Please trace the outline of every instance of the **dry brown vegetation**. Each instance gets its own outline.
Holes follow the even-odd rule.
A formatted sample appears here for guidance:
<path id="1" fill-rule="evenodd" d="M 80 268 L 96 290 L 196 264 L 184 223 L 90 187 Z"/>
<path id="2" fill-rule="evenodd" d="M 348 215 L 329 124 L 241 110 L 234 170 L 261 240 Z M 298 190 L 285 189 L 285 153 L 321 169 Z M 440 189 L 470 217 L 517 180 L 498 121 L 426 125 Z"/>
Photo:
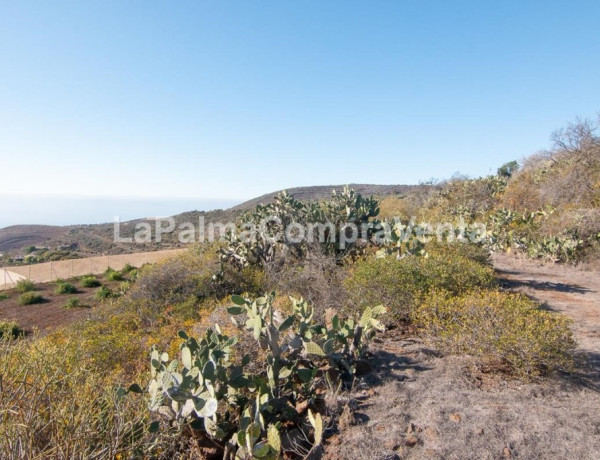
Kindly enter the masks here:
<path id="1" fill-rule="evenodd" d="M 529 182 L 548 163 L 536 163 L 509 178 L 502 175 L 472 180 L 456 178 L 425 194 L 404 193 L 382 201 L 382 213 L 434 218 L 505 219 L 494 231 L 520 250 L 518 258 L 489 253 L 490 245 L 428 244 L 423 251 L 398 253 L 393 243 L 383 251 L 372 239 L 342 250 L 330 244 L 306 245 L 247 243 L 234 240 L 195 248 L 151 267 L 103 275 L 109 299 L 98 302 L 95 289 L 73 281 L 78 293 L 61 295 L 54 284 L 36 287 L 51 302 L 17 308 L 44 308 L 73 296 L 98 306 L 84 312 L 88 319 L 35 337 L 3 342 L 0 445 L 7 458 L 213 458 L 217 452 L 246 447 L 217 437 L 194 402 L 193 412 L 176 414 L 166 405 L 152 414 L 146 407 L 151 398 L 179 398 L 187 389 L 177 382 L 162 393 L 156 389 L 193 373 L 191 335 L 214 345 L 218 339 L 216 361 L 231 357 L 236 366 L 246 360 L 238 353 L 248 353 L 251 361 L 243 374 L 248 382 L 236 396 L 243 407 L 268 386 L 267 398 L 275 407 L 261 415 L 281 432 L 282 447 L 268 452 L 281 458 L 379 459 L 406 458 L 537 458 L 594 459 L 600 457 L 600 320 L 595 309 L 600 302 L 597 274 L 567 265 L 547 265 L 525 258 L 524 241 L 533 245 L 535 237 L 576 230 L 592 236 L 597 229 L 596 176 L 597 136 L 578 125 L 558 135 L 549 180 Z M 308 208 L 286 194 L 276 196 L 274 207 L 264 206 L 245 214 L 249 220 L 275 208 L 284 221 L 301 221 L 316 210 L 330 212 L 334 219 L 349 213 L 358 221 L 377 222 L 380 203 L 345 190 L 330 201 Z M 361 338 L 361 328 L 341 328 L 339 323 L 381 303 L 387 307 L 386 334 L 375 338 L 366 354 L 351 352 L 356 361 L 337 368 L 340 357 L 324 352 L 331 333 L 341 344 L 348 333 Z M 226 437 L 269 441 L 266 426 L 250 432 L 234 403 L 222 394 L 219 416 Z M 556 212 L 530 216 L 524 211 L 503 208 L 527 189 L 538 187 L 532 195 L 536 205 L 552 205 Z M 582 155 L 589 160 L 578 200 L 562 197 L 563 178 L 581 174 L 574 159 Z M 275 378 L 273 363 L 282 349 L 290 361 L 281 363 L 299 378 Z M 215 379 L 214 366 L 202 362 L 191 382 L 201 390 L 205 379 Z M 226 335 L 243 336 L 242 329 L 249 329 L 251 338 L 241 339 L 236 353 Z M 0 309 L 16 308 L 16 292 L 9 292 Z M 322 418 L 324 451 L 318 443 L 315 414 Z M 383 324 L 371 316 L 374 309 L 360 323 L 382 329 Z M 291 351 L 299 340 L 306 353 L 297 356 Z M 277 296 L 249 301 L 275 288 Z M 284 335 L 287 327 L 299 327 L 298 336 Z M 309 300 L 300 309 L 290 295 Z M 590 240 L 585 248 L 591 258 L 596 248 Z M 285 405 L 274 395 L 288 391 Z M 242 318 L 234 327 L 229 314 Z M 256 313 L 268 304 L 266 317 Z M 156 346 L 151 364 L 147 353 Z M 325 325 L 305 326 L 321 319 Z M 64 409 L 75 404 L 77 417 L 73 412 Z M 574 260 L 583 260 L 578 248 Z M 286 346 L 277 346 L 280 335 Z"/>

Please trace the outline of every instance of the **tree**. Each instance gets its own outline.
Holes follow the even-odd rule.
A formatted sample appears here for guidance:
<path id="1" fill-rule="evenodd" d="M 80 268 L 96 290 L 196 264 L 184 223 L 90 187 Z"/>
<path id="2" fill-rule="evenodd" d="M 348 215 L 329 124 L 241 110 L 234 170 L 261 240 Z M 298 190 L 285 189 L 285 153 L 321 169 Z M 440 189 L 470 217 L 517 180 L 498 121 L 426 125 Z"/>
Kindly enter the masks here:
<path id="1" fill-rule="evenodd" d="M 509 178 L 519 169 L 519 165 L 518 162 L 513 160 L 513 161 L 508 162 L 501 166 L 497 171 L 498 176 Z"/>

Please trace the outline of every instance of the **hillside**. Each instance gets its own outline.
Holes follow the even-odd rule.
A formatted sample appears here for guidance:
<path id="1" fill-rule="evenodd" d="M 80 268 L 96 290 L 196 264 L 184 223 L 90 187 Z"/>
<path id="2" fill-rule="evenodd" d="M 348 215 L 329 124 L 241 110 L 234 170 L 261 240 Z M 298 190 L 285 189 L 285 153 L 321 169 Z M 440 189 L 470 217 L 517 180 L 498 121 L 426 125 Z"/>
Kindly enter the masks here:
<path id="1" fill-rule="evenodd" d="M 0 266 L 13 263 L 26 256 L 25 249 L 32 246 L 50 249 L 37 255 L 40 262 L 90 256 L 100 254 L 117 254 L 182 247 L 180 243 L 166 235 L 161 243 L 125 244 L 114 242 L 114 226 L 112 222 L 101 224 L 62 226 L 30 225 L 18 225 L 0 229 L 0 254 L 5 253 L 4 259 L 0 259 Z M 188 211 L 173 216 L 176 226 L 186 221 L 198 226 L 199 217 L 204 217 L 205 223 L 234 221 L 241 212 L 254 208 L 257 204 L 271 202 L 279 190 L 247 201 L 226 210 L 196 211 Z M 392 196 L 404 197 L 410 194 L 424 194 L 432 188 L 426 185 L 392 185 L 350 184 L 356 191 L 366 196 L 373 195 L 379 197 Z M 287 190 L 294 198 L 304 201 L 314 201 L 330 198 L 332 190 L 340 191 L 344 185 L 298 187 Z M 120 237 L 131 237 L 137 224 L 148 223 L 154 229 L 155 221 L 148 219 L 138 219 L 121 223 Z"/>
<path id="2" fill-rule="evenodd" d="M 362 195 L 367 196 L 385 197 L 391 195 L 397 195 L 403 197 L 409 194 L 428 192 L 432 187 L 428 185 L 385 185 L 363 184 L 349 184 L 350 187 Z M 320 186 L 300 187 L 287 189 L 287 192 L 296 199 L 302 201 L 317 201 L 331 197 L 332 190 L 341 191 L 345 185 L 329 185 L 327 186 Z M 257 204 L 271 202 L 276 195 L 282 191 L 276 191 L 245 202 L 232 208 L 232 210 L 238 210 L 242 211 L 254 208 Z"/>

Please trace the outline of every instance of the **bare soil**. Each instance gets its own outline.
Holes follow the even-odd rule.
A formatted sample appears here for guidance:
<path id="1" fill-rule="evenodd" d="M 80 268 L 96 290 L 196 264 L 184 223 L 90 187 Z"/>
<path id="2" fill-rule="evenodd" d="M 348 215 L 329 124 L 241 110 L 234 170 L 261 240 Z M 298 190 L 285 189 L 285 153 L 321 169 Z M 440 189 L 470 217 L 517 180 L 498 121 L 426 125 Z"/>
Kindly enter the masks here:
<path id="1" fill-rule="evenodd" d="M 532 459 L 600 459 L 600 317 L 600 278 L 598 274 L 564 266 L 546 266 L 535 262 L 502 255 L 495 258 L 494 262 L 502 282 L 507 289 L 523 292 L 542 303 L 546 308 L 569 315 L 574 321 L 573 330 L 579 345 L 580 366 L 575 374 L 555 375 L 535 383 L 524 383 L 486 372 L 467 356 L 443 356 L 416 338 L 392 331 L 372 347 L 371 363 L 373 370 L 357 388 L 336 398 L 329 406 L 340 414 L 348 406 L 339 425 L 329 427 L 326 454 L 329 459 L 493 459 L 515 458 Z"/>
<path id="2" fill-rule="evenodd" d="M 589 271 L 570 266 L 545 264 L 527 259 L 502 254 L 494 256 L 494 265 L 505 288 L 525 294 L 542 304 L 545 309 L 566 314 L 573 319 L 573 332 L 578 343 L 580 355 L 586 355 L 595 369 L 600 373 L 600 274 L 596 271 Z"/>
<path id="3" fill-rule="evenodd" d="M 76 321 L 90 317 L 94 309 L 98 308 L 103 303 L 93 298 L 98 288 L 81 288 L 76 280 L 69 280 L 72 284 L 77 285 L 78 293 L 60 295 L 55 293 L 56 283 L 45 283 L 36 285 L 36 292 L 44 297 L 44 303 L 29 305 L 19 305 L 18 300 L 19 294 L 16 290 L 0 291 L 4 294 L 8 295 L 8 299 L 0 301 L 0 321 L 16 321 L 20 328 L 24 330 L 27 335 L 31 334 L 36 330 L 43 334 Z M 70 298 L 77 298 L 83 306 L 75 308 L 64 308 Z M 118 288 L 119 282 L 110 282 L 102 281 L 104 285 L 114 290 Z"/>

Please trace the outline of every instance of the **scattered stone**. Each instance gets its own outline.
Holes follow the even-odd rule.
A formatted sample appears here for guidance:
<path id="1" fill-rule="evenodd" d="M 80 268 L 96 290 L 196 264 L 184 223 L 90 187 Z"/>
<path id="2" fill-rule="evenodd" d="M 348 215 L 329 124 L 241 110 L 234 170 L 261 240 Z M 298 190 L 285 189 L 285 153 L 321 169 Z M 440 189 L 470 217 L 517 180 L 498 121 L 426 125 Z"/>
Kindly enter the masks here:
<path id="1" fill-rule="evenodd" d="M 327 308 L 324 313 L 325 319 L 325 323 L 328 329 L 332 329 L 332 321 L 333 317 L 337 315 L 339 313 L 333 308 Z"/>
<path id="2" fill-rule="evenodd" d="M 418 444 L 419 440 L 415 435 L 411 434 L 405 438 L 405 445 L 409 447 L 413 447 Z"/>
<path id="3" fill-rule="evenodd" d="M 431 439 L 435 439 L 438 437 L 438 433 L 435 429 L 431 427 L 427 427 L 425 430 L 425 435 L 426 433 L 427 438 Z"/>
<path id="4" fill-rule="evenodd" d="M 398 441 L 394 440 L 387 440 L 389 441 L 385 441 L 384 446 L 385 449 L 390 450 L 396 450 L 400 448 L 400 444 Z"/>
<path id="5" fill-rule="evenodd" d="M 306 411 L 309 405 L 309 400 L 305 400 L 297 403 L 296 404 L 295 408 L 299 415 Z"/>
<path id="6" fill-rule="evenodd" d="M 461 415 L 458 413 L 453 413 L 449 415 L 449 419 L 453 422 L 458 423 L 460 423 L 462 418 L 461 419 Z"/>
<path id="7" fill-rule="evenodd" d="M 354 413 L 351 408 L 349 404 L 346 404 L 339 419 L 338 425 L 340 430 L 345 430 L 356 423 Z"/>

